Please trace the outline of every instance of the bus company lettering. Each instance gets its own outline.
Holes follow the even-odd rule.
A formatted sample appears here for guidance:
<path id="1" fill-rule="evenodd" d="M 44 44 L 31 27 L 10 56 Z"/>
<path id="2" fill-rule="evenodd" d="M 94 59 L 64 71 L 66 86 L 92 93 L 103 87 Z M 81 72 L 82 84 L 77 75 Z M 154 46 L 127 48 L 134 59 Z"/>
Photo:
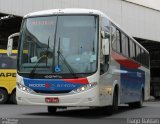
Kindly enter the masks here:
<path id="1" fill-rule="evenodd" d="M 0 73 L 0 77 L 16 77 L 16 73 L 11 73 L 7 72 L 9 73 L 2 73 L 4 72 Z"/>
<path id="2" fill-rule="evenodd" d="M 66 88 L 64 87 L 69 88 L 74 88 L 77 86 L 73 84 L 52 84 L 48 83 L 42 84 L 38 84 L 34 83 L 36 84 L 29 84 L 29 87 L 33 87 L 46 88 L 55 88 L 53 87 L 62 88 Z"/>
<path id="3" fill-rule="evenodd" d="M 137 77 L 141 77 L 140 78 L 142 77 L 142 73 L 138 72 L 137 73 Z"/>
<path id="4" fill-rule="evenodd" d="M 43 77 L 47 78 L 62 78 L 62 76 L 58 75 L 47 75 Z"/>
<path id="5" fill-rule="evenodd" d="M 43 88 L 44 87 L 45 89 L 45 84 L 29 84 L 30 87 L 42 87 Z"/>
<path id="6" fill-rule="evenodd" d="M 58 88 L 62 87 L 66 87 L 70 88 L 71 87 L 75 88 L 76 86 L 73 84 L 57 84 L 57 87 L 60 87 Z"/>
<path id="7" fill-rule="evenodd" d="M 44 83 L 46 84 L 29 84 L 30 87 L 34 87 L 45 88 L 51 88 L 52 86 L 52 84 L 48 83 Z"/>

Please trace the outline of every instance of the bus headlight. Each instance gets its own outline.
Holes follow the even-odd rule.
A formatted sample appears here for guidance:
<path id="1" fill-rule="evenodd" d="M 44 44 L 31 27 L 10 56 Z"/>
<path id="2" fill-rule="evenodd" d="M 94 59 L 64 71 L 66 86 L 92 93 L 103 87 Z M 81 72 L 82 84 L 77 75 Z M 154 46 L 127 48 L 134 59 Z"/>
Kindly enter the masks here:
<path id="1" fill-rule="evenodd" d="M 82 86 L 78 88 L 73 90 L 72 92 L 75 93 L 77 93 L 85 91 L 90 89 L 96 86 L 97 84 L 97 82 L 95 82 L 85 85 Z"/>
<path id="2" fill-rule="evenodd" d="M 29 93 L 35 93 L 33 90 L 19 83 L 17 83 L 18 88 L 23 91 Z"/>

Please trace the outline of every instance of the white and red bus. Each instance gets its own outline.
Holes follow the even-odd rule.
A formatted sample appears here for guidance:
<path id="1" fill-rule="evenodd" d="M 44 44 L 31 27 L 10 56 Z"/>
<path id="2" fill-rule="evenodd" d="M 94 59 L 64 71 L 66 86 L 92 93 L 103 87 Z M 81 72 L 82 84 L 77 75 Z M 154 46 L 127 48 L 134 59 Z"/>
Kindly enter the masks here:
<path id="1" fill-rule="evenodd" d="M 53 10 L 49 10 L 32 13 L 24 16 L 21 28 L 19 40 L 17 72 L 17 100 L 18 104 L 35 105 L 43 105 L 48 106 L 48 112 L 55 113 L 58 108 L 65 107 L 78 106 L 97 107 L 106 108 L 111 111 L 117 109 L 120 104 L 128 104 L 133 107 L 141 107 L 143 100 L 149 99 L 150 93 L 150 75 L 149 56 L 149 52 L 103 13 L 97 10 L 85 9 L 57 9 Z M 9 39 L 8 46 L 8 52 L 11 56 L 11 51 L 12 39 Z"/>

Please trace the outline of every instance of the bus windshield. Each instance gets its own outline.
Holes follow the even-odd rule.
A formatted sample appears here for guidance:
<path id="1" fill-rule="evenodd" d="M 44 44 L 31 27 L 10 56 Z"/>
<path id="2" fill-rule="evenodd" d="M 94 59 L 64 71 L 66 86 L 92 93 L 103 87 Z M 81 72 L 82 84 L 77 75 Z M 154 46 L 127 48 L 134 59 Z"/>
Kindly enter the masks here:
<path id="1" fill-rule="evenodd" d="M 25 72 L 29 73 L 34 71 L 34 73 L 49 74 L 62 74 L 75 73 L 73 74 L 80 73 L 92 73 L 96 71 L 97 67 L 97 63 L 98 33 L 98 20 L 97 16 L 89 15 L 78 15 L 80 16 L 74 15 L 65 15 L 60 16 L 56 16 L 34 17 L 25 19 L 23 23 L 22 28 L 20 40 L 20 45 L 19 50 L 20 52 L 18 62 L 19 60 L 18 68 L 19 72 Z"/>

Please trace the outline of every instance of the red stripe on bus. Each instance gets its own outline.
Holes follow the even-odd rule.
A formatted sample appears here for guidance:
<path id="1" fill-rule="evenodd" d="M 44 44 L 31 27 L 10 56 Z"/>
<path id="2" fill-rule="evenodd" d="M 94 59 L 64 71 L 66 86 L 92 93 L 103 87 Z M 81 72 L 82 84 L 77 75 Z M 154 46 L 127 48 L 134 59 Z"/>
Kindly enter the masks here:
<path id="1" fill-rule="evenodd" d="M 113 53 L 111 54 L 113 59 L 119 63 L 121 65 L 127 68 L 134 69 L 136 69 L 140 67 L 141 65 L 132 60 L 128 59 L 128 58 L 121 55 L 115 52 L 111 52 Z"/>
<path id="2" fill-rule="evenodd" d="M 88 80 L 86 79 L 88 78 L 77 78 L 75 79 L 63 79 L 63 81 L 71 83 L 82 84 L 89 84 Z"/>

